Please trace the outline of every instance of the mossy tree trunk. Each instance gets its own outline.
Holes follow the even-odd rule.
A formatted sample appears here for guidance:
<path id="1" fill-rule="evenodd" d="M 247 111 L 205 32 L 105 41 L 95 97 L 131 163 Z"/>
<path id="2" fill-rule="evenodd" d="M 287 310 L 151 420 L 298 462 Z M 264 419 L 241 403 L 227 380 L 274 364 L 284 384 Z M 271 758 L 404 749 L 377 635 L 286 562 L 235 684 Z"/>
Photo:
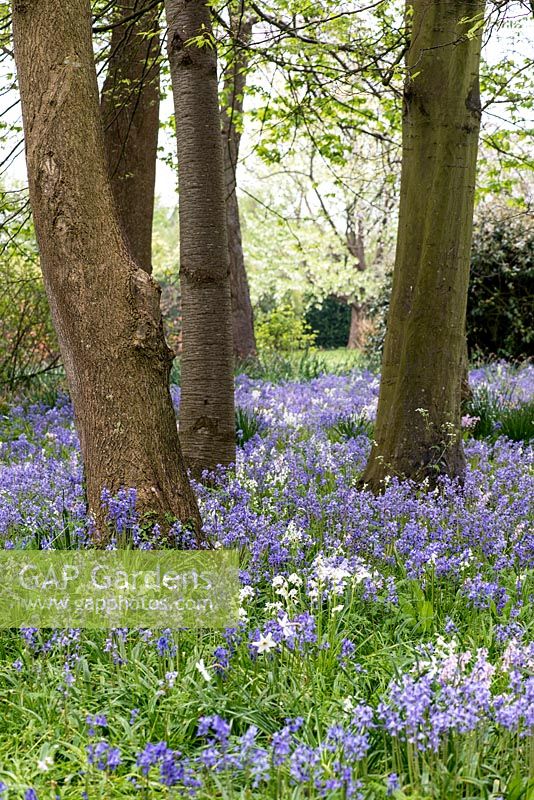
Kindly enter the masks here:
<path id="1" fill-rule="evenodd" d="M 13 5 L 15 56 L 22 103 L 30 197 L 40 253 L 42 271 L 74 408 L 84 465 L 89 509 L 94 514 L 102 540 L 106 534 L 106 515 L 100 504 L 104 487 L 113 493 L 123 486 L 137 489 L 137 508 L 165 525 L 170 516 L 189 522 L 200 532 L 200 517 L 181 456 L 176 423 L 168 386 L 171 354 L 163 336 L 158 285 L 132 260 L 117 219 L 106 164 L 91 34 L 91 12 L 89 0 L 22 0 Z"/>
<path id="2" fill-rule="evenodd" d="M 118 0 L 115 10 L 107 72 L 101 96 L 101 109 L 104 128 L 104 136 L 111 184 L 122 228 L 134 259 L 146 272 L 151 273 L 152 267 L 151 255 L 155 181 L 159 124 L 159 59 L 160 51 L 159 16 L 161 9 L 148 0 Z"/>
<path id="3" fill-rule="evenodd" d="M 227 465 L 235 461 L 235 430 L 232 325 L 222 148 L 217 77 L 217 56 L 213 38 L 209 5 L 203 0 L 165 0 L 168 31 L 168 48 L 174 99 L 179 174 L 180 280 L 182 303 L 182 333 L 183 337 L 181 367 L 180 437 L 186 462 L 197 476 L 219 464 Z"/>
<path id="4" fill-rule="evenodd" d="M 375 433 L 375 441 L 362 482 L 379 491 L 386 476 L 396 475 L 420 481 L 443 473 L 462 479 L 466 467 L 461 438 L 461 390 L 464 368 L 466 311 L 478 139 L 481 112 L 479 92 L 479 64 L 484 3 L 480 0 L 452 0 L 446 3 L 427 0 L 414 0 L 408 7 L 412 38 L 407 56 L 407 75 L 404 89 L 403 152 L 398 236 L 392 293 L 382 365 L 382 376 Z"/>
<path id="5" fill-rule="evenodd" d="M 221 122 L 223 145 L 223 161 L 225 184 L 225 194 L 232 308 L 232 322 L 234 357 L 238 361 L 254 358 L 256 354 L 253 313 L 249 287 L 244 258 L 236 177 L 243 118 L 243 109 L 247 67 L 249 57 L 246 48 L 251 38 L 253 21 L 249 18 L 244 18 L 242 8 L 237 10 L 230 5 L 230 23 L 233 39 L 233 47 L 228 59 L 223 86 L 221 106 Z"/>

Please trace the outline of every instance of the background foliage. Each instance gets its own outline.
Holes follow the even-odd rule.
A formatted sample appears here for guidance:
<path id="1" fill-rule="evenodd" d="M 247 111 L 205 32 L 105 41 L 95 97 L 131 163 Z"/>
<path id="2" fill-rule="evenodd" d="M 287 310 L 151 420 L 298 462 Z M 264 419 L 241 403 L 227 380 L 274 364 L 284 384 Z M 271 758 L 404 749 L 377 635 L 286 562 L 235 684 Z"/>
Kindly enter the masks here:
<path id="1" fill-rule="evenodd" d="M 0 211 L 0 398 L 26 385 L 35 378 L 55 367 L 58 361 L 58 348 L 39 267 L 36 243 L 28 212 L 24 213 L 25 193 L 12 192 L 5 193 Z"/>
<path id="2" fill-rule="evenodd" d="M 482 221 L 475 230 L 472 249 L 471 276 L 468 299 L 467 322 L 468 345 L 472 355 L 478 353 L 486 357 L 494 355 L 512 360 L 534 356 L 534 227 L 522 216 L 515 219 Z"/>
<path id="3" fill-rule="evenodd" d="M 325 298 L 321 305 L 317 304 L 310 306 L 306 312 L 305 318 L 310 327 L 316 332 L 316 343 L 318 347 L 328 349 L 346 347 L 349 335 L 351 311 L 349 306 L 335 297 L 331 295 Z"/>

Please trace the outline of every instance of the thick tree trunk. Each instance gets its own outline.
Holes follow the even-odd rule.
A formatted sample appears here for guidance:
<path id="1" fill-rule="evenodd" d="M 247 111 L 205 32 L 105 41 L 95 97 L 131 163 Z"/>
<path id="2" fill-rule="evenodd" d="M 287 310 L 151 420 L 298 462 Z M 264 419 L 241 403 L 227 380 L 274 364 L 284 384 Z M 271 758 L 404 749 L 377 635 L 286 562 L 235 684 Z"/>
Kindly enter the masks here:
<path id="1" fill-rule="evenodd" d="M 40 252 L 43 275 L 72 398 L 84 464 L 90 512 L 95 515 L 100 536 L 105 539 L 105 514 L 101 507 L 101 491 L 106 488 L 115 493 L 120 487 L 136 487 L 138 510 L 165 524 L 169 514 L 200 529 L 199 513 L 182 461 L 168 383 L 171 355 L 164 340 L 159 303 L 159 286 L 133 262 L 117 221 L 105 159 L 96 76 L 91 41 L 91 16 L 89 0 L 25 0 L 14 4 L 13 20 L 16 63 L 22 102 L 30 196 Z"/>
<path id="2" fill-rule="evenodd" d="M 242 20 L 242 14 L 236 14 L 230 10 L 230 21 L 235 45 L 229 58 L 223 88 L 223 96 L 221 106 L 221 121 L 223 145 L 223 161 L 225 184 L 226 213 L 229 257 L 234 358 L 239 361 L 255 357 L 256 353 L 253 314 L 248 281 L 245 267 L 238 200 L 236 189 L 236 174 L 241 136 L 241 131 L 248 53 L 242 46 L 250 41 L 252 30 L 252 19 Z"/>
<path id="3" fill-rule="evenodd" d="M 407 58 L 408 73 L 404 91 L 403 154 L 398 240 L 392 294 L 382 366 L 382 376 L 374 444 L 363 479 L 373 490 L 379 490 L 386 475 L 403 476 L 417 480 L 443 473 L 462 479 L 465 467 L 460 431 L 460 405 L 465 343 L 465 323 L 478 136 L 480 120 L 479 72 L 481 28 L 473 37 L 466 35 L 475 22 L 481 22 L 484 6 L 482 0 L 452 0 L 446 3 L 427 0 L 414 0 L 412 23 L 412 39 Z"/>
<path id="4" fill-rule="evenodd" d="M 218 99 L 216 50 L 213 45 L 209 5 L 203 0 L 166 0 L 168 43 L 176 120 L 179 173 L 180 257 L 180 280 L 182 300 L 183 336 L 181 369 L 182 389 L 180 408 L 180 437 L 186 462 L 197 475 L 220 464 L 227 465 L 235 460 L 235 432 L 231 304 L 225 206 L 222 145 Z M 204 37 L 203 47 L 188 42 L 199 35 Z"/>
<path id="5" fill-rule="evenodd" d="M 160 44 L 158 20 L 160 9 L 148 0 L 117 0 L 115 23 L 123 21 L 112 29 L 108 69 L 102 92 L 101 105 L 105 144 L 112 189 L 122 228 L 134 259 L 148 274 L 152 271 L 151 254 L 155 180 L 159 123 L 159 58 Z M 145 6 L 148 11 L 138 18 L 130 20 L 131 16 L 141 11 Z"/>

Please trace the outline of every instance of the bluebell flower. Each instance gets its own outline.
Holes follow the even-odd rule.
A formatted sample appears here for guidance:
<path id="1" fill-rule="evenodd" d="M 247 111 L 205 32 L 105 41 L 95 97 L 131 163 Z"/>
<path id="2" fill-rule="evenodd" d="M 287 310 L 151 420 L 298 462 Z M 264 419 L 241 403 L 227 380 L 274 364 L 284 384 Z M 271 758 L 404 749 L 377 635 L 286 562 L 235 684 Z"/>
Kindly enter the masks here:
<path id="1" fill-rule="evenodd" d="M 94 765 L 99 770 L 113 772 L 121 763 L 121 755 L 120 750 L 116 747 L 112 747 L 107 741 L 101 741 L 87 746 L 87 755 L 89 764 Z"/>

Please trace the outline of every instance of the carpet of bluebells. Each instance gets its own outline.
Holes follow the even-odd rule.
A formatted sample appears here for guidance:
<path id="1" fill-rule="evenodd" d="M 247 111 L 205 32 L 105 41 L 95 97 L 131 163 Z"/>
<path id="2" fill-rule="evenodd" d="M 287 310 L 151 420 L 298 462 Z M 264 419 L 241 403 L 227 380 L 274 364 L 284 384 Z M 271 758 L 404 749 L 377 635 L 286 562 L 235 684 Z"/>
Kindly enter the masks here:
<path id="1" fill-rule="evenodd" d="M 533 448 L 502 436 L 482 441 L 470 437 L 471 417 L 464 418 L 468 473 L 463 488 L 445 479 L 433 491 L 392 480 L 378 498 L 357 486 L 369 449 L 378 392 L 377 375 L 357 370 L 347 375 L 326 375 L 307 382 L 276 385 L 240 376 L 236 402 L 250 430 L 242 432 L 236 468 L 219 474 L 209 487 L 197 486 L 206 531 L 217 546 L 240 548 L 242 572 L 240 623 L 224 631 L 0 630 L 0 798 L 200 798 L 465 798 L 534 799 L 534 617 Z M 52 408 L 24 405 L 13 407 L 0 421 L 0 546 L 52 548 L 90 543 L 91 529 L 84 512 L 81 464 L 69 401 L 64 397 Z M 534 368 L 497 366 L 472 372 L 471 381 L 517 406 L 533 400 Z M 117 533 L 127 533 L 145 547 L 148 535 L 134 513 L 135 493 L 125 490 L 117 497 L 104 497 Z M 182 545 L 186 534 L 175 526 Z"/>

